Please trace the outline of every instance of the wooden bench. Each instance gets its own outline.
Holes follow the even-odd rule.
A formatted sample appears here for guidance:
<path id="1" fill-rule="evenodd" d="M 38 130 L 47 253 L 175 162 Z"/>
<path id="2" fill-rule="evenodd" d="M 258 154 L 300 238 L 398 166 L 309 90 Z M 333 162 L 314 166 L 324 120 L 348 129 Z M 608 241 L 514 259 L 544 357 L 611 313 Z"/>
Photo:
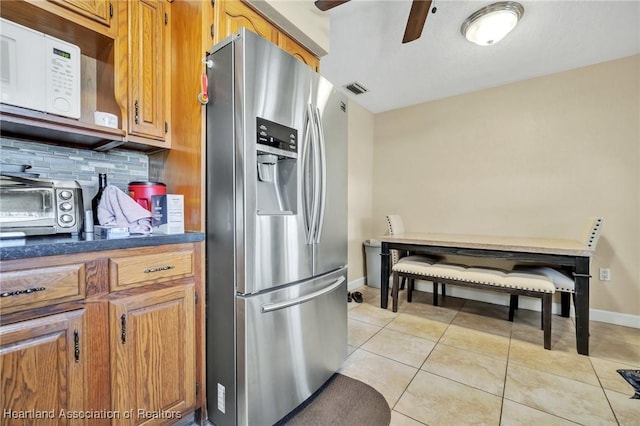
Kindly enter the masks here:
<path id="1" fill-rule="evenodd" d="M 551 322 L 552 298 L 556 288 L 552 280 L 544 275 L 528 271 L 504 271 L 496 268 L 470 267 L 442 262 L 433 262 L 426 259 L 407 260 L 398 263 L 392 267 L 393 277 L 392 291 L 393 305 L 393 312 L 397 312 L 399 283 L 401 277 L 408 279 L 407 294 L 407 299 L 410 303 L 415 279 L 430 281 L 434 283 L 433 296 L 433 305 L 438 305 L 437 283 L 497 291 L 510 294 L 509 321 L 513 321 L 519 295 L 540 298 L 542 302 L 542 328 L 544 332 L 544 349 L 551 349 Z"/>

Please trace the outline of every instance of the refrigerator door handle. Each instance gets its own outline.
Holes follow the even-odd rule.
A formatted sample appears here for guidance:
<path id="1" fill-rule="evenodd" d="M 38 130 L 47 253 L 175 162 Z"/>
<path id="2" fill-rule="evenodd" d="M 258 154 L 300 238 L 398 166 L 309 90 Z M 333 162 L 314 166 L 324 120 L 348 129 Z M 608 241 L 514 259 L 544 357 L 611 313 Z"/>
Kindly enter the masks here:
<path id="1" fill-rule="evenodd" d="M 324 135 L 319 108 L 316 107 L 314 115 L 318 138 L 318 146 L 320 165 L 319 169 L 320 173 L 319 180 L 320 185 L 319 194 L 320 197 L 319 202 L 319 217 L 316 223 L 315 239 L 314 243 L 320 243 L 323 228 L 326 199 L 326 180 L 327 172 L 325 139 Z"/>
<path id="2" fill-rule="evenodd" d="M 339 287 L 345 280 L 345 276 L 341 276 L 328 286 L 322 289 L 298 298 L 287 300 L 282 302 L 265 304 L 262 305 L 261 308 L 262 313 L 267 313 L 297 305 L 310 301 L 316 298 L 320 297 L 333 291 Z"/>
<path id="3" fill-rule="evenodd" d="M 308 104 L 307 109 L 310 122 L 312 155 L 311 160 L 312 165 L 311 169 L 313 177 L 312 180 L 312 202 L 311 215 L 310 240 L 309 244 L 315 243 L 319 219 L 320 217 L 321 187 L 321 159 L 318 130 L 315 116 L 315 112 L 310 104 Z"/>
<path id="4" fill-rule="evenodd" d="M 313 130 L 314 126 L 311 105 L 308 103 L 305 121 L 305 126 L 304 143 L 302 155 L 302 185 L 303 207 L 303 215 L 305 224 L 306 236 L 306 242 L 308 245 L 313 244 L 313 240 L 314 218 L 312 213 L 314 200 L 311 193 L 315 182 L 312 178 L 313 169 L 310 162 L 314 155 L 310 157 L 309 150 L 313 148 Z"/>

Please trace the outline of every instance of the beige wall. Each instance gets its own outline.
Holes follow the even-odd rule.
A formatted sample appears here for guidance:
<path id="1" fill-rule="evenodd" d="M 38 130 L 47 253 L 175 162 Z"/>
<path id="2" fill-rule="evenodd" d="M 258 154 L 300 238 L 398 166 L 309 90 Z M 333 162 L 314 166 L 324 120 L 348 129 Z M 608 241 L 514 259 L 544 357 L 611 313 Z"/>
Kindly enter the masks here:
<path id="1" fill-rule="evenodd" d="M 635 316 L 640 314 L 640 56 L 627 58 L 374 115 L 373 230 L 377 235 L 385 234 L 384 215 L 391 213 L 402 214 L 408 231 L 418 231 L 579 238 L 589 216 L 605 217 L 602 235 L 592 262 L 591 308 Z M 359 220 L 366 217 L 366 198 L 369 190 L 364 180 L 369 153 L 361 152 L 362 158 L 350 158 L 350 166 L 357 168 L 349 194 L 362 190 L 365 195 L 353 202 Z M 611 282 L 600 282 L 597 276 L 599 267 L 611 268 Z M 355 246 L 355 237 L 365 237 L 366 229 L 351 231 L 350 240 Z M 361 140 L 353 150 L 367 149 Z"/>
<path id="2" fill-rule="evenodd" d="M 364 264 L 363 241 L 372 237 L 373 188 L 372 183 L 374 158 L 373 154 L 374 130 L 373 114 L 353 101 L 348 102 L 348 138 L 349 142 L 348 151 L 348 166 L 349 170 L 348 189 L 348 282 L 354 284 L 358 283 L 363 284 L 363 278 L 366 274 Z"/>

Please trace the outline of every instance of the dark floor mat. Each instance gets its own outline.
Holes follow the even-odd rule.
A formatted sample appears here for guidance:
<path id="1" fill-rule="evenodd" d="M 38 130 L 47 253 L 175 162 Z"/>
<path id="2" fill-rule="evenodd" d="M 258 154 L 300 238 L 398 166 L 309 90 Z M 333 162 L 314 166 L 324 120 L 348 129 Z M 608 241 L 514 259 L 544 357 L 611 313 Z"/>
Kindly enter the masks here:
<path id="1" fill-rule="evenodd" d="M 275 426 L 386 426 L 390 424 L 391 413 L 388 404 L 383 396 L 372 387 L 364 383 L 346 376 L 336 373 L 314 394 L 293 411 L 277 423 Z"/>

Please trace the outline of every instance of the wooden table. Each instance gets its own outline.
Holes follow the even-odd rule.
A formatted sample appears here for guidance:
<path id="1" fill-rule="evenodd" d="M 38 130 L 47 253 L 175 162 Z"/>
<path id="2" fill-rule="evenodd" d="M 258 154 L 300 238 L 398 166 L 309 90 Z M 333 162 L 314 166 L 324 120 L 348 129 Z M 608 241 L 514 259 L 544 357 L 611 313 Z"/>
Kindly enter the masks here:
<path id="1" fill-rule="evenodd" d="M 575 283 L 575 300 L 576 344 L 578 354 L 589 355 L 589 271 L 590 259 L 594 254 L 594 249 L 587 247 L 585 243 L 575 240 L 543 238 L 531 238 L 429 233 L 406 233 L 392 236 L 378 237 L 382 243 L 381 252 L 381 308 L 386 309 L 388 303 L 390 267 L 390 250 L 394 249 L 424 254 L 445 255 L 458 255 L 483 258 L 505 259 L 523 263 L 543 263 L 550 266 L 557 266 L 573 275 Z M 570 293 L 561 293 L 562 301 L 562 316 L 569 317 Z"/>

